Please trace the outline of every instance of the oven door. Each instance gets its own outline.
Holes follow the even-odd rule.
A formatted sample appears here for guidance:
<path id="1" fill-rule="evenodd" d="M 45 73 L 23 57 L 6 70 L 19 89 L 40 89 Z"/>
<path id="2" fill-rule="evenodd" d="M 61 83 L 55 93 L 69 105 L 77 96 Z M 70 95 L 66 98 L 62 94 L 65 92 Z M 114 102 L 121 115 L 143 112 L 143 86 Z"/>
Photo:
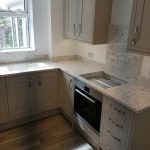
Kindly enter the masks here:
<path id="1" fill-rule="evenodd" d="M 84 120 L 97 131 L 99 132 L 100 128 L 101 111 L 102 107 L 102 102 L 101 102 L 92 96 L 90 95 L 86 92 L 76 87 L 75 90 L 75 97 L 74 110 L 75 114 Z"/>

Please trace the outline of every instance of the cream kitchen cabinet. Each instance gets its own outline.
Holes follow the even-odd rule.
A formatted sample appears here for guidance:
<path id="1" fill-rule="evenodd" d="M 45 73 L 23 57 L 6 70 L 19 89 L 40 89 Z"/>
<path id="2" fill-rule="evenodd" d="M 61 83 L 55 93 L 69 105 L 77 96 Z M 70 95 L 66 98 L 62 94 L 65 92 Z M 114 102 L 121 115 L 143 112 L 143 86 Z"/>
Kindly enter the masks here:
<path id="1" fill-rule="evenodd" d="M 76 20 L 77 22 L 76 18 L 77 20 L 76 16 L 77 18 L 76 13 L 77 7 L 77 3 L 76 1 L 78 0 L 64 0 L 64 36 L 68 38 L 76 39 L 76 31 L 75 33 L 76 29 Z"/>
<path id="2" fill-rule="evenodd" d="M 111 99 L 107 97 L 104 96 L 103 104 L 102 119 L 101 128 L 100 143 L 100 147 L 104 150 L 146 150 L 150 149 L 150 145 L 149 141 L 150 137 L 150 127 L 149 129 L 150 123 L 149 119 L 150 111 L 145 111 L 138 114 L 115 102 Z"/>
<path id="3" fill-rule="evenodd" d="M 150 1 L 148 0 L 134 0 L 133 3 L 133 7 L 131 23 L 130 30 L 128 45 L 128 49 L 134 52 L 141 52 L 146 54 L 150 54 L 150 29 L 149 31 L 150 23 Z"/>
<path id="4" fill-rule="evenodd" d="M 50 110 L 55 108 L 58 107 L 58 85 L 59 71 L 57 70 L 51 70 L 53 71 L 48 71 L 40 72 L 36 73 L 35 77 L 36 85 L 36 94 L 37 108 L 37 112 L 42 112 Z"/>
<path id="5" fill-rule="evenodd" d="M 0 78 L 0 124 L 4 123 L 8 121 L 9 121 L 9 117 L 8 104 L 7 98 L 6 87 L 5 78 Z"/>
<path id="6" fill-rule="evenodd" d="M 108 35 L 108 31 L 110 22 L 112 5 L 112 0 L 64 0 L 64 36 L 67 38 L 77 39 L 77 40 L 86 42 L 94 44 L 103 44 L 107 43 Z"/>
<path id="7" fill-rule="evenodd" d="M 6 77 L 7 87 L 7 91 L 9 107 L 10 117 L 11 120 L 19 119 L 25 117 L 35 114 L 36 110 L 35 92 L 34 77 L 34 73 L 30 73 L 26 74 L 17 75 Z"/>
<path id="8" fill-rule="evenodd" d="M 70 120 L 71 119 L 73 118 L 73 112 L 74 100 L 73 102 L 74 98 L 74 87 L 75 83 L 74 82 L 74 78 L 63 72 L 61 72 L 60 79 L 59 87 L 59 91 L 60 107 L 61 107 L 63 112 L 67 115 L 67 118 L 68 116 Z"/>

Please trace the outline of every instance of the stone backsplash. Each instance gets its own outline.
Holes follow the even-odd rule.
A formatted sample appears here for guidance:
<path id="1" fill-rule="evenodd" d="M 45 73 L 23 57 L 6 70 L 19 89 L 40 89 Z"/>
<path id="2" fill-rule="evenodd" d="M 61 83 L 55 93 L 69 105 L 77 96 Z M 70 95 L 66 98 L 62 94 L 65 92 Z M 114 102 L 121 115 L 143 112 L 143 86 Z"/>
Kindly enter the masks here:
<path id="1" fill-rule="evenodd" d="M 110 28 L 108 45 L 107 50 L 107 54 L 105 68 L 105 72 L 106 72 L 121 79 L 128 81 L 132 81 L 136 80 L 139 76 L 141 67 L 142 56 L 140 54 L 132 53 L 127 51 L 127 42 L 129 30 L 129 28 L 128 26 L 118 25 L 111 25 Z"/>

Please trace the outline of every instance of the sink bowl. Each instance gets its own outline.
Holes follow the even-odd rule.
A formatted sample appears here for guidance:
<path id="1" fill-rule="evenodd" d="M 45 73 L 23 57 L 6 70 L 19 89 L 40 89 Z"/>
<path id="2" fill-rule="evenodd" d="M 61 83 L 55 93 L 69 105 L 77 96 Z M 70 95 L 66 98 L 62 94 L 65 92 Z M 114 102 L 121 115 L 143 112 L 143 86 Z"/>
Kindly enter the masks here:
<path id="1" fill-rule="evenodd" d="M 102 71 L 100 72 L 85 74 L 79 75 L 82 77 L 92 82 L 105 89 L 114 87 L 122 85 L 126 83 L 126 82 L 115 77 L 109 75 Z"/>

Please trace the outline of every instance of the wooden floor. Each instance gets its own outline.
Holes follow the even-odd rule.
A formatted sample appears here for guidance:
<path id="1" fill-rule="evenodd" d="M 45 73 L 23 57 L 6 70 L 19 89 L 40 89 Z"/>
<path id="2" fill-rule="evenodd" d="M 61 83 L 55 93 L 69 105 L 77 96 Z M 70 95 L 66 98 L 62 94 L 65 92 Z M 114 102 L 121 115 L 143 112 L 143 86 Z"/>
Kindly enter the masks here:
<path id="1" fill-rule="evenodd" d="M 43 120 L 32 123 L 16 128 L 6 131 L 0 133 L 0 150 L 93 150 L 89 144 L 87 142 L 77 131 L 72 130 L 72 129 L 69 123 L 65 120 L 63 116 L 59 115 Z"/>

